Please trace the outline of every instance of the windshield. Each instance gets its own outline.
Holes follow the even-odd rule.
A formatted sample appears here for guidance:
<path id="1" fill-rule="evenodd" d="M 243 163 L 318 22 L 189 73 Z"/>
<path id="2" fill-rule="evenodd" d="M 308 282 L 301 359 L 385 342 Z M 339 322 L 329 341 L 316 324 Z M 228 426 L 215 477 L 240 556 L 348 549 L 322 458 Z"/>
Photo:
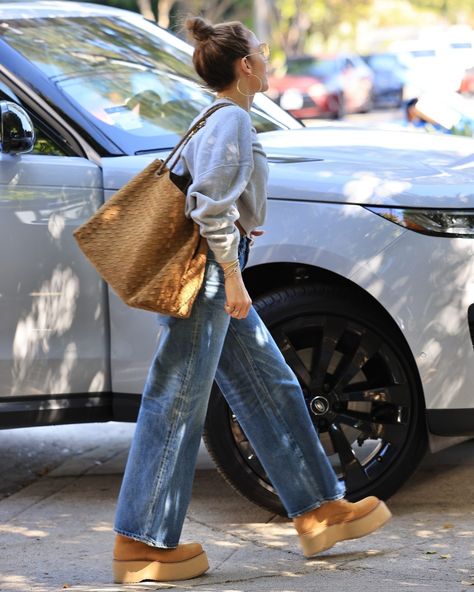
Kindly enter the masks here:
<path id="1" fill-rule="evenodd" d="M 288 74 L 303 76 L 309 76 L 321 78 L 325 78 L 332 75 L 338 71 L 338 64 L 337 60 L 327 59 L 307 59 L 303 60 L 288 60 Z"/>
<path id="2" fill-rule="evenodd" d="M 0 21 L 0 34 L 4 40 L 33 63 L 83 112 L 108 136 L 128 154 L 172 147 L 185 132 L 194 117 L 214 99 L 213 94 L 202 87 L 202 83 L 193 68 L 190 54 L 182 42 L 165 33 L 158 27 L 134 15 L 130 20 L 113 15 L 91 17 L 73 16 L 40 17 Z M 257 131 L 273 131 L 288 126 L 288 117 L 282 122 L 255 109 L 252 118 Z"/>
<path id="3" fill-rule="evenodd" d="M 392 54 L 375 54 L 373 55 L 367 56 L 364 58 L 371 68 L 378 71 L 390 71 L 401 67 L 396 57 Z"/>

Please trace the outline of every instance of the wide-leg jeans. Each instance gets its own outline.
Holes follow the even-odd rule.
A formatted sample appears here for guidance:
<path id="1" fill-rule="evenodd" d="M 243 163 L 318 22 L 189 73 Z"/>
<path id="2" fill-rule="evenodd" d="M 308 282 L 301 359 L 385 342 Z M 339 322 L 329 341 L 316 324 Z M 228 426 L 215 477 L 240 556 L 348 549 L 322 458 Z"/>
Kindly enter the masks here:
<path id="1" fill-rule="evenodd" d="M 299 383 L 264 324 L 252 306 L 246 319 L 233 319 L 224 311 L 225 295 L 223 272 L 209 249 L 204 282 L 188 319 L 179 319 L 158 315 L 159 321 L 165 327 L 147 377 L 135 430 L 117 503 L 114 530 L 121 534 L 160 548 L 175 548 L 178 544 L 191 494 L 197 456 L 212 384 L 215 379 L 250 442 L 281 500 L 289 517 L 295 517 L 317 507 L 323 502 L 344 497 L 345 487 L 338 479 L 325 453 L 309 415 Z M 239 246 L 239 258 L 243 268 L 248 258 L 249 240 L 243 236 Z"/>

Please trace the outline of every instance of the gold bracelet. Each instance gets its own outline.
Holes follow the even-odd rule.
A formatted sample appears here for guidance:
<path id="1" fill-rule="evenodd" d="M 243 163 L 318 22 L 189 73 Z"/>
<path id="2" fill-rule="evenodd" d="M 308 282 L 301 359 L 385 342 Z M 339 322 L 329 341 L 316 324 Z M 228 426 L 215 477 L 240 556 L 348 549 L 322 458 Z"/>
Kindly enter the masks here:
<path id="1" fill-rule="evenodd" d="M 226 279 L 232 275 L 237 274 L 235 273 L 240 272 L 240 268 L 238 267 L 236 267 L 234 268 L 228 272 L 224 274 L 224 278 Z"/>
<path id="2" fill-rule="evenodd" d="M 230 266 L 225 268 L 224 273 L 224 277 L 228 277 L 228 276 L 238 272 L 239 270 L 240 272 L 240 266 L 238 260 L 237 262 Z"/>
<path id="3" fill-rule="evenodd" d="M 237 259 L 231 262 L 226 265 L 223 265 L 222 263 L 222 268 L 224 272 L 231 267 L 239 263 L 239 260 Z"/>
<path id="4" fill-rule="evenodd" d="M 240 271 L 240 265 L 238 260 L 236 260 L 236 261 L 229 265 L 224 268 L 224 278 L 228 278 L 229 276 L 234 274 Z"/>

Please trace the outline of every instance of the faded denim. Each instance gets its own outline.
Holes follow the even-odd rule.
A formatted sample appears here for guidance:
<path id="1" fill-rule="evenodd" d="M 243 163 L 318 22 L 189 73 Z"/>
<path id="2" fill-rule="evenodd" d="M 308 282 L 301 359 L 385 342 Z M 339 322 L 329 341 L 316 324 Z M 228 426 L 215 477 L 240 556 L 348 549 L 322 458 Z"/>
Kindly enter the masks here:
<path id="1" fill-rule="evenodd" d="M 264 324 L 252 306 L 247 319 L 235 320 L 224 311 L 225 297 L 223 272 L 209 250 L 204 282 L 188 319 L 178 319 L 159 315 L 159 321 L 166 326 L 165 334 L 160 341 L 147 377 L 136 427 L 127 462 L 116 509 L 114 531 L 160 548 L 175 548 L 178 544 L 190 498 L 197 456 L 212 383 L 216 380 L 232 410 L 249 439 L 290 517 L 294 517 L 319 506 L 322 502 L 342 498 L 345 492 L 344 484 L 339 481 L 323 449 L 307 410 L 299 383 Z M 244 236 L 239 243 L 239 257 L 242 267 L 246 265 L 250 241 Z"/>

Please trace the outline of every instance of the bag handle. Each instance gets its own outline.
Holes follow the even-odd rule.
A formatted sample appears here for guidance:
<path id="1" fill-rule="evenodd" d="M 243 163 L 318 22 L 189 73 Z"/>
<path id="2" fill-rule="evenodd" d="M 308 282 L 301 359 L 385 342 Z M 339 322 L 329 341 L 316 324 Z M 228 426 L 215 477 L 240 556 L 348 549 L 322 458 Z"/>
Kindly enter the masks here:
<path id="1" fill-rule="evenodd" d="M 159 176 L 163 174 L 164 170 L 168 163 L 179 150 L 184 148 L 185 144 L 189 141 L 194 134 L 205 125 L 207 118 L 216 111 L 221 108 L 229 105 L 229 103 L 225 103 L 212 106 L 185 134 L 164 161 L 160 165 L 155 174 Z M 174 167 L 179 159 L 179 158 L 178 157 L 170 168 L 170 172 Z"/>

